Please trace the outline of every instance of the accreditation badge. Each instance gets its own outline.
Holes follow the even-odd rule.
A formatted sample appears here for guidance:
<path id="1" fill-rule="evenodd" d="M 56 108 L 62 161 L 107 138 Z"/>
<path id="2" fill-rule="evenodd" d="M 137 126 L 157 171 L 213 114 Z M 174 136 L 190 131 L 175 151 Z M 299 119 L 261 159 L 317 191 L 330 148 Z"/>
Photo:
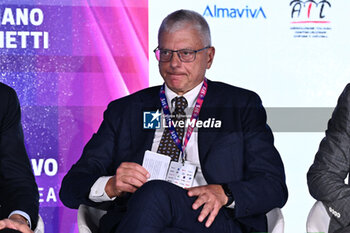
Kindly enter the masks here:
<path id="1" fill-rule="evenodd" d="M 193 182 L 196 170 L 196 166 L 185 162 L 184 164 L 179 162 L 172 161 L 170 164 L 166 180 L 174 184 L 183 188 L 188 188 L 192 187 Z"/>

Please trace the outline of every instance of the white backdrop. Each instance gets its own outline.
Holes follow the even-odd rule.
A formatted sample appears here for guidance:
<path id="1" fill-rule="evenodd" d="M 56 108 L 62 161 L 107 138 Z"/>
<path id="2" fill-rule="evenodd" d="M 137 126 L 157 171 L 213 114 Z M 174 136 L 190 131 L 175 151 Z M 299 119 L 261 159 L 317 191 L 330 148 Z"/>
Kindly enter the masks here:
<path id="1" fill-rule="evenodd" d="M 240 18 L 236 10 L 236 18 L 226 17 L 215 17 L 205 16 L 210 26 L 212 35 L 212 42 L 216 49 L 216 53 L 213 66 L 207 73 L 207 77 L 213 80 L 218 80 L 255 91 L 260 95 L 266 108 L 279 108 L 286 107 L 290 110 L 300 106 L 312 111 L 314 107 L 326 108 L 335 106 L 338 97 L 349 80 L 350 74 L 350 48 L 348 44 L 350 33 L 348 25 L 349 18 L 350 0 L 329 0 L 331 7 L 325 5 L 322 14 L 323 18 L 320 17 L 321 5 L 312 5 L 308 16 L 309 3 L 301 4 L 300 16 L 296 13 L 291 17 L 294 4 L 290 5 L 291 0 L 278 1 L 274 0 L 255 1 L 251 0 L 178 0 L 174 1 L 150 0 L 149 5 L 150 86 L 163 83 L 158 71 L 157 62 L 152 51 L 157 45 L 157 32 L 162 19 L 169 13 L 179 9 L 192 9 L 203 15 L 207 7 L 214 13 L 214 8 L 227 8 L 233 17 L 233 8 L 244 14 Z M 281 155 L 286 169 L 287 183 L 289 190 L 289 199 L 283 210 L 286 233 L 306 232 L 305 226 L 307 215 L 314 201 L 308 191 L 306 181 L 306 173 L 312 162 L 326 128 L 326 121 L 330 116 L 331 108 L 328 115 L 320 116 L 324 122 L 311 132 L 304 130 L 297 132 L 284 131 L 273 127 L 273 122 L 269 122 L 274 132 L 275 144 Z M 297 122 L 303 129 L 303 124 L 307 124 L 307 115 L 304 122 Z M 295 37 L 298 35 L 312 35 L 306 38 Z M 310 21 L 307 23 L 300 23 L 300 21 Z M 254 19 L 252 13 L 256 12 Z M 324 37 L 312 37 L 315 35 Z"/>

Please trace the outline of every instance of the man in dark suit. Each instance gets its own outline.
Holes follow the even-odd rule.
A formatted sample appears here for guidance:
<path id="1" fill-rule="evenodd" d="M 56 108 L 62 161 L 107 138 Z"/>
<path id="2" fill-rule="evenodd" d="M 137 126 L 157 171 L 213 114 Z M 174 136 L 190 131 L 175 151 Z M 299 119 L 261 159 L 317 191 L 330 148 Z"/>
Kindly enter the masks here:
<path id="1" fill-rule="evenodd" d="M 38 190 L 25 148 L 21 123 L 20 105 L 16 94 L 14 90 L 4 84 L 0 83 L 0 216 L 2 220 L 0 220 L 0 232 L 21 232 L 25 233 L 34 232 L 30 229 L 35 229 L 38 219 L 39 197 Z"/>
<path id="2" fill-rule="evenodd" d="M 350 90 L 350 84 L 348 84 L 340 96 L 336 107 L 328 124 L 328 128 L 326 131 L 326 135 L 321 142 L 313 164 L 310 168 L 307 175 L 308 185 L 310 194 L 316 199 L 323 202 L 331 218 L 329 226 L 329 233 L 345 233 L 350 232 L 350 188 L 348 184 L 345 184 L 345 180 L 348 176 L 350 171 Z"/>
<path id="3" fill-rule="evenodd" d="M 266 114 L 259 98 L 255 93 L 219 82 L 210 81 L 205 78 L 206 69 L 210 69 L 216 51 L 211 45 L 209 26 L 202 16 L 192 11 L 181 10 L 173 13 L 165 18 L 159 30 L 158 39 L 159 45 L 155 51 L 159 64 L 159 70 L 165 82 L 163 86 L 152 87 L 112 102 L 104 114 L 104 119 L 98 131 L 87 144 L 81 157 L 64 178 L 61 186 L 60 197 L 63 203 L 70 208 L 78 208 L 80 204 L 99 206 L 109 202 L 110 206 L 107 213 L 100 222 L 100 232 L 246 232 L 267 230 L 266 213 L 276 207 L 283 207 L 288 197 L 283 164 L 279 155 L 273 144 L 273 136 L 266 122 Z M 169 155 L 173 160 L 191 164 L 197 168 L 193 187 L 184 189 L 168 182 L 158 180 L 146 182 L 150 175 L 146 169 L 141 166 L 146 150 Z M 161 110 L 163 116 L 170 116 L 169 111 L 173 112 L 174 118 L 180 121 L 182 115 L 188 115 L 196 119 L 196 113 L 200 112 L 198 121 L 221 121 L 215 126 L 203 127 L 197 126 L 192 133 L 180 127 L 153 130 L 143 129 L 143 112 Z"/>

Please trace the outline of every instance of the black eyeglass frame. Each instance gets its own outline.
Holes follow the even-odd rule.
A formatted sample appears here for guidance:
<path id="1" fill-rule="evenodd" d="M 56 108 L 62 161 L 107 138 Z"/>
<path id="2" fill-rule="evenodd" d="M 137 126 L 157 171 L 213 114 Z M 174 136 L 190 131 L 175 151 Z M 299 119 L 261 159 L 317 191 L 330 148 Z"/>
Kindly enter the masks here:
<path id="1" fill-rule="evenodd" d="M 159 47 L 156 48 L 152 51 L 155 53 L 156 59 L 160 62 L 170 62 L 173 57 L 174 52 L 176 52 L 181 62 L 183 62 L 187 63 L 195 61 L 196 57 L 196 54 L 201 51 L 211 48 L 212 46 L 209 45 L 201 49 L 196 50 L 188 49 L 173 50 L 167 49 L 159 49 Z M 187 51 L 194 52 L 194 56 L 193 60 L 189 61 L 184 61 L 179 53 L 182 51 Z M 156 51 L 162 51 L 160 50 L 171 52 L 171 56 L 170 56 L 169 60 L 163 61 L 161 61 L 160 56 L 159 54 L 159 60 L 156 53 L 158 52 Z"/>

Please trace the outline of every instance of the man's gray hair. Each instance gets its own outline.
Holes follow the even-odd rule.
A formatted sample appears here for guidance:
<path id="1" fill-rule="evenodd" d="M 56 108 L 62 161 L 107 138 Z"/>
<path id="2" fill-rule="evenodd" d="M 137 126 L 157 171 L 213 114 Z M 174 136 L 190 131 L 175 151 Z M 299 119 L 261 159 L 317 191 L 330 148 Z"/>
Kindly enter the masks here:
<path id="1" fill-rule="evenodd" d="M 183 28 L 186 24 L 189 24 L 200 33 L 202 42 L 204 46 L 210 46 L 211 44 L 211 38 L 209 26 L 207 22 L 202 15 L 194 11 L 188 10 L 183 10 L 183 9 L 174 12 L 170 14 L 163 20 L 158 32 L 158 43 L 159 45 L 161 35 L 164 31 L 169 32 L 173 32 Z"/>

